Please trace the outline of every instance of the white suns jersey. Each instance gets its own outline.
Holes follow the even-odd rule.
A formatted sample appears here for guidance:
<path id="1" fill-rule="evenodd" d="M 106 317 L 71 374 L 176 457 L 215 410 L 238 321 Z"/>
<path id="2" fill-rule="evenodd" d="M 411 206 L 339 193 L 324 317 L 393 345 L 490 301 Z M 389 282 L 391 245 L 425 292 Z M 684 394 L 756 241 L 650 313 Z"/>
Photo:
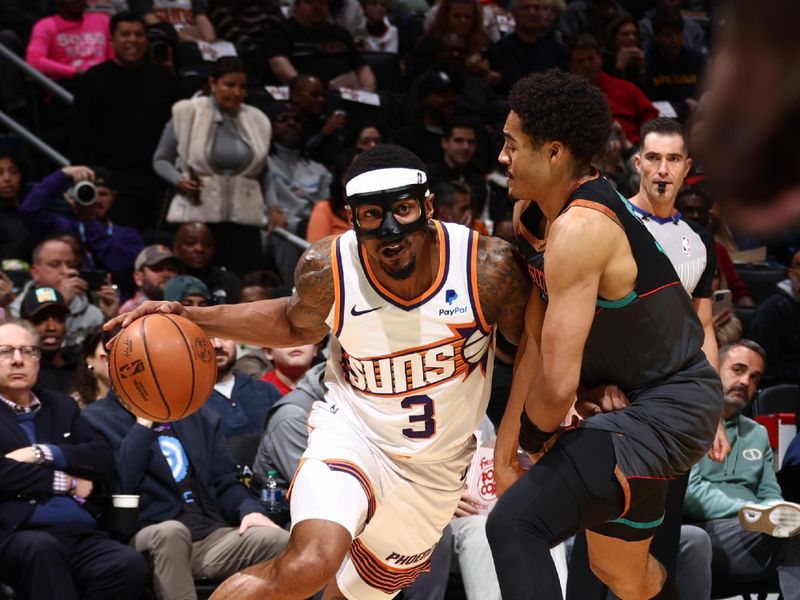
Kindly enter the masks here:
<path id="1" fill-rule="evenodd" d="M 431 287 L 414 300 L 403 300 L 382 286 L 372 273 L 365 253 L 360 249 L 353 230 L 341 235 L 332 242 L 335 301 L 327 321 L 335 335 L 326 374 L 327 400 L 331 411 L 339 412 L 386 452 L 398 459 L 435 460 L 448 457 L 463 446 L 477 428 L 485 412 L 489 397 L 494 354 L 493 331 L 482 314 L 478 296 L 476 271 L 478 234 L 463 226 L 433 221 L 438 233 L 440 254 L 438 272 Z"/>

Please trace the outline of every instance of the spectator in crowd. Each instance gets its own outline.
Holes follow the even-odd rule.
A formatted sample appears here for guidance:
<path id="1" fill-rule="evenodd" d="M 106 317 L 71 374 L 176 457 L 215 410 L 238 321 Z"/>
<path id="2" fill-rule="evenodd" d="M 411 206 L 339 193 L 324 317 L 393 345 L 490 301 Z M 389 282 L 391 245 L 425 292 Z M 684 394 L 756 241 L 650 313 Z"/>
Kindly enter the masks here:
<path id="1" fill-rule="evenodd" d="M 502 120 L 502 116 L 506 110 L 506 103 L 499 100 L 489 84 L 483 79 L 475 75 L 469 68 L 466 42 L 457 33 L 447 33 L 439 40 L 433 63 L 428 70 L 410 84 L 408 94 L 410 98 L 417 98 L 415 91 L 419 81 L 424 80 L 429 72 L 442 71 L 450 77 L 456 91 L 456 99 L 455 114 L 473 119 L 478 122 L 497 129 Z M 479 137 L 478 142 L 479 150 L 486 136 L 484 134 L 483 138 Z M 492 164 L 497 161 L 493 155 L 491 159 Z M 479 163 L 484 164 L 486 160 Z"/>
<path id="2" fill-rule="evenodd" d="M 100 328 L 86 336 L 82 345 L 75 376 L 71 390 L 71 395 L 79 404 L 83 408 L 108 394 L 111 385 L 108 370 L 108 352 L 106 345 L 111 336 L 105 334 Z"/>
<path id="3" fill-rule="evenodd" d="M 153 168 L 166 181 L 177 188 L 167 214 L 167 220 L 173 223 L 205 222 L 213 229 L 217 248 L 217 259 L 221 265 L 242 274 L 262 265 L 260 230 L 265 223 L 264 205 L 267 177 L 267 158 L 271 137 L 271 125 L 262 111 L 243 103 L 247 90 L 247 75 L 240 60 L 234 57 L 222 57 L 213 64 L 208 81 L 211 95 L 178 102 L 172 109 L 172 120 L 166 125 L 153 159 Z"/>
<path id="4" fill-rule="evenodd" d="M 319 344 L 308 344 L 302 346 L 279 348 L 264 348 L 265 357 L 272 363 L 273 367 L 262 376 L 261 380 L 272 384 L 279 392 L 282 397 L 296 387 L 297 383 L 310 368 L 318 352 Z"/>
<path id="5" fill-rule="evenodd" d="M 441 43 L 448 34 L 453 34 L 464 43 L 464 53 L 467 69 L 471 74 L 491 84 L 498 84 L 499 74 L 491 71 L 488 62 L 482 57 L 489 43 L 489 39 L 483 29 L 483 19 L 481 5 L 475 0 L 443 0 L 436 6 L 436 13 L 429 26 L 406 58 L 406 69 L 411 78 L 417 78 L 428 69 L 441 51 Z"/>
<path id="6" fill-rule="evenodd" d="M 147 59 L 148 43 L 143 20 L 128 11 L 112 16 L 110 27 L 113 58 L 88 70 L 81 79 L 75 98 L 71 158 L 77 164 L 102 164 L 113 172 L 117 198 L 110 213 L 119 225 L 131 225 L 143 232 L 153 228 L 160 216 L 163 185 L 152 171 L 152 156 L 173 104 L 178 100 L 180 92 L 177 79 Z"/>
<path id="7" fill-rule="evenodd" d="M 224 437 L 229 440 L 233 437 L 250 434 L 261 434 L 268 410 L 281 398 L 281 394 L 273 384 L 251 378 L 245 374 L 232 372 L 237 356 L 237 346 L 236 341 L 214 337 L 211 341 L 215 350 L 217 365 L 217 380 L 206 406 L 220 417 L 220 424 Z"/>
<path id="8" fill-rule="evenodd" d="M 164 300 L 178 302 L 185 306 L 210 306 L 212 297 L 205 283 L 197 278 L 190 275 L 176 275 L 167 282 L 164 289 Z"/>
<path id="9" fill-rule="evenodd" d="M 800 383 L 800 250 L 793 256 L 787 279 L 780 282 L 775 293 L 758 306 L 750 326 L 750 337 L 765 349 L 767 356 L 767 369 L 766 374 L 772 383 Z"/>
<path id="10" fill-rule="evenodd" d="M 446 123 L 453 118 L 456 104 L 456 88 L 449 74 L 439 70 L 430 70 L 417 81 L 416 95 L 419 106 L 405 125 L 395 130 L 393 134 L 393 142 L 410 150 L 424 162 L 429 165 L 441 158 L 441 139 Z"/>
<path id="11" fill-rule="evenodd" d="M 383 143 L 384 135 L 380 127 L 375 123 L 368 122 L 353 130 L 353 140 L 351 145 L 354 150 L 359 153 L 367 150 L 379 144 Z"/>
<path id="12" fill-rule="evenodd" d="M 375 52 L 381 52 L 397 54 L 399 50 L 399 38 L 398 29 L 387 18 L 388 0 L 361 0 L 361 4 L 366 20 L 366 34 L 363 44 L 365 50 Z"/>
<path id="13" fill-rule="evenodd" d="M 566 4 L 565 0 L 542 0 L 542 26 L 540 34 L 543 38 L 548 38 L 564 47 L 564 41 L 562 32 L 558 28 L 558 24 L 562 15 L 566 9 Z"/>
<path id="14" fill-rule="evenodd" d="M 268 160 L 270 181 L 267 192 L 267 203 L 269 210 L 269 228 L 281 227 L 301 237 L 305 237 L 309 217 L 314 205 L 322 199 L 330 197 L 331 175 L 323 165 L 305 157 L 302 145 L 302 123 L 297 111 L 291 103 L 279 102 L 269 106 L 268 114 L 273 126 L 274 140 Z M 292 281 L 294 268 L 303 250 L 271 234 L 269 241 L 269 249 L 284 281 Z"/>
<path id="15" fill-rule="evenodd" d="M 443 181 L 431 184 L 431 191 L 434 195 L 434 217 L 443 222 L 457 223 L 473 229 L 483 235 L 489 235 L 486 225 L 479 219 L 474 218 L 473 203 L 470 188 L 463 183 L 456 181 L 448 182 Z"/>
<path id="16" fill-rule="evenodd" d="M 210 291 L 215 303 L 238 303 L 240 284 L 239 278 L 233 273 L 215 264 L 215 239 L 210 228 L 206 224 L 198 222 L 184 223 L 178 229 L 172 249 L 176 258 L 181 261 L 185 273 L 196 277 L 205 283 Z"/>
<path id="17" fill-rule="evenodd" d="M 359 0 L 336 0 L 335 2 L 329 3 L 332 22 L 349 32 L 358 48 L 363 47 L 364 40 L 366 36 L 366 18 L 363 9 Z"/>
<path id="18" fill-rule="evenodd" d="M 66 321 L 69 311 L 60 293 L 52 287 L 37 287 L 29 289 L 23 298 L 21 309 L 21 317 L 30 323 L 37 332 L 41 354 L 38 378 L 36 383 L 37 387 L 64 393 L 69 392 L 74 382 L 76 373 L 76 355 L 65 351 L 62 346 L 66 333 Z"/>
<path id="19" fill-rule="evenodd" d="M 0 486 L 3 490 L 0 506 L 0 570 L 4 579 L 28 598 L 39 600 L 76 600 L 81 597 L 102 600 L 138 600 L 145 591 L 148 569 L 142 556 L 132 548 L 111 540 L 106 533 L 98 529 L 91 496 L 96 486 L 111 478 L 114 472 L 114 457 L 111 449 L 84 419 L 77 404 L 66 395 L 48 390 L 32 390 L 38 375 L 40 350 L 35 330 L 25 322 L 10 322 L 0 325 L 0 416 L 5 432 L 0 438 Z"/>
<path id="20" fill-rule="evenodd" d="M 293 6 L 293 14 L 288 20 L 267 30 L 265 52 L 271 72 L 279 83 L 286 84 L 300 73 L 312 74 L 331 88 L 344 87 L 369 91 L 375 91 L 375 78 L 371 69 L 358 54 L 353 37 L 349 31 L 330 22 L 330 9 L 328 0 L 297 0 Z"/>
<path id="21" fill-rule="evenodd" d="M 126 297 L 133 294 L 132 266 L 135 258 L 143 247 L 142 235 L 134 228 L 113 223 L 110 217 L 111 210 L 116 198 L 116 192 L 110 171 L 102 167 L 68 166 L 55 171 L 32 188 L 20 207 L 20 213 L 32 233 L 40 238 L 56 232 L 68 232 L 81 241 L 87 251 L 83 261 L 84 268 L 106 271 L 111 274 L 111 281 L 118 285 Z M 63 199 L 67 200 L 75 217 L 65 217 L 55 213 L 52 207 Z M 84 182 L 92 182 L 94 191 L 85 188 L 79 196 L 76 186 Z"/>
<path id="22" fill-rule="evenodd" d="M 631 15 L 624 15 L 614 19 L 608 26 L 603 51 L 603 71 L 609 74 L 626 80 L 641 88 L 646 86 L 645 52 L 642 48 L 639 30 L 636 20 Z"/>
<path id="23" fill-rule="evenodd" d="M 566 38 L 567 42 L 573 40 L 578 33 L 587 33 L 593 36 L 598 43 L 602 45 L 608 25 L 612 20 L 619 16 L 628 15 L 627 11 L 615 0 L 576 0 L 568 4 L 559 21 L 559 28 Z"/>
<path id="24" fill-rule="evenodd" d="M 428 177 L 432 185 L 441 182 L 459 182 L 467 185 L 471 193 L 474 209 L 477 215 L 482 213 L 487 197 L 487 185 L 485 176 L 473 161 L 476 149 L 476 126 L 472 120 L 457 117 L 446 124 L 440 142 L 442 151 L 441 159 L 428 165 Z"/>
<path id="25" fill-rule="evenodd" d="M 159 424 L 134 416 L 121 406 L 114 395 L 111 394 L 84 409 L 85 417 L 110 443 L 115 453 L 117 472 L 117 493 L 140 495 L 139 517 L 142 527 L 131 540 L 131 545 L 152 560 L 154 593 L 159 600 L 196 599 L 194 578 L 224 578 L 245 567 L 272 557 L 286 545 L 289 535 L 262 514 L 260 506 L 247 489 L 236 480 L 233 461 L 229 455 L 219 416 L 205 408 L 173 423 Z"/>
<path id="26" fill-rule="evenodd" d="M 283 21 L 284 17 L 281 8 L 281 3 L 277 0 L 210 0 L 209 5 L 209 15 L 213 25 L 219 37 L 235 44 L 237 51 L 242 58 L 248 68 L 248 72 L 253 76 L 255 71 L 261 71 L 263 65 L 255 63 L 258 59 L 264 30 Z M 251 60 L 253 64 L 253 70 L 249 68 Z"/>
<path id="27" fill-rule="evenodd" d="M 180 262 L 168 247 L 160 244 L 154 244 L 141 249 L 134 262 L 133 279 L 137 289 L 136 294 L 121 306 L 120 313 L 131 311 L 147 300 L 162 300 L 166 283 L 179 272 Z"/>
<path id="28" fill-rule="evenodd" d="M 711 226 L 711 212 L 713 203 L 708 193 L 702 187 L 685 187 L 678 194 L 676 201 L 676 207 L 685 218 L 700 225 L 713 234 Z M 715 241 L 718 267 L 726 285 L 726 287 L 732 291 L 734 304 L 741 307 L 751 307 L 755 305 L 746 284 L 741 278 L 736 270 L 727 247 L 718 241 Z"/>
<path id="29" fill-rule="evenodd" d="M 667 101 L 671 103 L 680 117 L 686 116 L 688 109 L 687 100 L 693 99 L 704 64 L 703 54 L 683 46 L 683 19 L 678 11 L 657 11 L 653 18 L 654 43 L 647 49 L 646 60 L 647 84 L 644 91 L 652 101 Z"/>
<path id="30" fill-rule="evenodd" d="M 589 34 L 578 34 L 570 45 L 570 69 L 572 73 L 582 76 L 601 90 L 609 105 L 613 119 L 621 125 L 625 135 L 632 144 L 639 144 L 641 125 L 658 117 L 659 113 L 642 91 L 634 84 L 624 79 L 612 76 L 602 71 L 602 59 L 597 41 Z"/>
<path id="31" fill-rule="evenodd" d="M 651 10 L 647 11 L 639 22 L 639 28 L 641 35 L 641 42 L 643 47 L 647 48 L 655 43 L 655 39 L 653 23 L 655 14 L 660 11 L 672 11 L 680 14 L 684 0 L 655 0 L 655 6 Z M 706 36 L 702 28 L 695 19 L 681 15 L 682 21 L 682 30 L 683 44 L 687 49 L 705 54 L 706 48 Z"/>
<path id="32" fill-rule="evenodd" d="M 85 12 L 86 0 L 58 0 L 58 14 L 42 18 L 34 25 L 26 53 L 26 60 L 31 66 L 53 79 L 60 80 L 62 84 L 83 74 L 90 68 L 114 56 L 109 36 L 109 16 L 104 14 Z"/>
<path id="33" fill-rule="evenodd" d="M 316 203 L 309 218 L 306 240 L 313 243 L 325 237 L 343 233 L 351 228 L 350 217 L 347 210 L 343 177 L 357 155 L 352 149 L 339 154 L 332 167 L 332 179 L 330 187 L 330 198 L 323 199 Z"/>
<path id="34" fill-rule="evenodd" d="M 323 164 L 328 165 L 333 161 L 340 146 L 347 122 L 346 112 L 342 110 L 337 110 L 328 115 L 325 114 L 326 96 L 326 89 L 320 80 L 313 76 L 300 74 L 289 82 L 289 101 L 295 109 L 302 122 L 305 153 L 312 159 Z"/>
<path id="35" fill-rule="evenodd" d="M 77 267 L 81 261 L 69 243 L 58 237 L 46 238 L 34 248 L 32 256 L 31 274 L 32 280 L 21 291 L 19 295 L 10 305 L 11 315 L 20 316 L 20 308 L 25 294 L 31 287 L 51 287 L 58 290 L 69 308 L 69 314 L 66 321 L 67 331 L 64 348 L 76 351 L 89 331 L 101 325 L 105 319 L 100 309 L 89 302 L 87 295 L 89 285 L 81 277 Z"/>
<path id="36" fill-rule="evenodd" d="M 743 337 L 743 325 L 741 321 L 731 308 L 726 307 L 719 309 L 716 296 L 713 301 L 712 310 L 712 320 L 718 347 L 737 342 Z M 727 283 L 721 273 L 718 265 L 712 281 L 712 293 L 719 291 L 730 291 Z"/>
<path id="37" fill-rule="evenodd" d="M 507 94 L 513 84 L 519 79 L 532 72 L 543 71 L 553 68 L 565 68 L 567 63 L 566 51 L 562 44 L 551 37 L 542 35 L 544 28 L 544 17 L 547 10 L 542 0 L 512 0 L 511 11 L 515 24 L 514 30 L 490 46 L 487 53 L 491 68 L 500 74 L 500 82 L 497 87 L 498 91 Z"/>
<path id="38" fill-rule="evenodd" d="M 150 26 L 159 23 L 167 23 L 173 26 L 178 33 L 180 40 L 185 43 L 192 43 L 200 41 L 211 42 L 215 41 L 217 37 L 212 23 L 208 16 L 208 2 L 204 0 L 129 0 L 132 10 L 143 17 L 146 24 Z"/>
<path id="39" fill-rule="evenodd" d="M 273 297 L 272 292 L 282 284 L 279 275 L 273 271 L 265 270 L 258 270 L 249 273 L 244 276 L 242 280 L 242 286 L 240 296 L 240 302 L 251 302 L 266 299 Z"/>
<path id="40" fill-rule="evenodd" d="M 13 258 L 28 259 L 33 246 L 32 237 L 18 211 L 23 195 L 23 180 L 19 160 L 16 156 L 5 152 L 0 152 L 0 260 Z"/>
<path id="41" fill-rule="evenodd" d="M 720 374 L 726 401 L 723 415 L 732 450 L 724 463 L 716 463 L 705 457 L 692 467 L 684 505 L 685 515 L 694 525 L 683 525 L 681 536 L 681 559 L 679 563 L 680 598 L 693 599 L 710 597 L 712 576 L 717 575 L 728 581 L 756 581 L 772 574 L 777 566 L 782 597 L 787 600 L 800 599 L 800 537 L 786 537 L 800 532 L 800 505 L 784 503 L 774 470 L 773 455 L 766 428 L 741 414 L 754 397 L 765 368 L 766 353 L 759 345 L 749 340 L 745 339 L 720 349 Z M 780 506 L 771 510 L 765 506 L 776 503 Z"/>

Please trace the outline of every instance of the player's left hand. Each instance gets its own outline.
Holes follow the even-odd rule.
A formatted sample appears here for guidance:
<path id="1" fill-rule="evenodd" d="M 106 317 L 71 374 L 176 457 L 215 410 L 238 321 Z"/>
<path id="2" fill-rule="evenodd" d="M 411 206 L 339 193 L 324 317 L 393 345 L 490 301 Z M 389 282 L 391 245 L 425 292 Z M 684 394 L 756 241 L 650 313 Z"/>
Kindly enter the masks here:
<path id="1" fill-rule="evenodd" d="M 253 527 L 269 527 L 280 528 L 280 527 L 263 514 L 258 512 L 254 512 L 246 515 L 242 518 L 238 532 L 239 535 L 243 535 L 248 528 Z"/>
<path id="2" fill-rule="evenodd" d="M 714 441 L 708 452 L 708 455 L 711 460 L 715 462 L 723 462 L 731 450 L 731 446 L 727 437 L 724 426 L 721 420 L 716 432 Z"/>

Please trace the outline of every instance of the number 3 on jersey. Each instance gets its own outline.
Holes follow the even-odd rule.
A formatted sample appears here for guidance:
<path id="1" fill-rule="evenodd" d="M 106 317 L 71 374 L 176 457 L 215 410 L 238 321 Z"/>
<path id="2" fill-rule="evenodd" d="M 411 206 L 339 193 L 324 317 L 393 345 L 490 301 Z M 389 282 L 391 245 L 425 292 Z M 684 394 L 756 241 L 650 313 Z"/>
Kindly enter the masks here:
<path id="1" fill-rule="evenodd" d="M 413 414 L 409 416 L 409 423 L 413 426 L 402 430 L 403 435 L 408 438 L 415 439 L 423 439 L 431 437 L 436 433 L 435 412 L 433 399 L 426 395 L 415 395 L 404 398 L 401 403 L 402 408 L 409 410 L 422 406 L 422 413 Z M 415 429 L 413 424 L 423 424 L 423 429 L 418 426 Z"/>

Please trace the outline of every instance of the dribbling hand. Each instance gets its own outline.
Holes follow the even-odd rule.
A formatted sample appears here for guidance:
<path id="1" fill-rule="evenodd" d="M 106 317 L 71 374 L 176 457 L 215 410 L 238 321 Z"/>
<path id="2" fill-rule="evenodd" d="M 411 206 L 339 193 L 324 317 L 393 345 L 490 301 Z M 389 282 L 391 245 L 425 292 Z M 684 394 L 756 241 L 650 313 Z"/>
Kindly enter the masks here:
<path id="1" fill-rule="evenodd" d="M 171 301 L 147 301 L 132 311 L 120 315 L 106 322 L 103 326 L 104 331 L 111 331 L 118 327 L 124 328 L 134 321 L 145 315 L 158 313 L 163 314 L 174 314 L 180 316 L 188 317 L 184 308 L 179 302 Z M 113 346 L 117 336 L 116 336 L 106 344 L 109 349 Z"/>

